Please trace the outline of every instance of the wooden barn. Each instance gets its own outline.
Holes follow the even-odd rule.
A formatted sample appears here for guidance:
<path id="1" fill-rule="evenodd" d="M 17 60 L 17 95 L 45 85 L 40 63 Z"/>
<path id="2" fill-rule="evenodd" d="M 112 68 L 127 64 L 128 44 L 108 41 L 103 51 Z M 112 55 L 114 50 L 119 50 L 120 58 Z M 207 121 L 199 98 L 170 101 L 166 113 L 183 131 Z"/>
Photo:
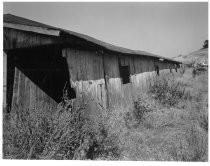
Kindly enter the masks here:
<path id="1" fill-rule="evenodd" d="M 138 95 L 147 91 L 153 77 L 157 77 L 163 72 L 176 72 L 181 62 L 142 51 L 136 51 L 115 46 L 78 33 L 54 27 L 30 20 L 9 14 L 5 14 L 3 19 L 3 34 L 4 54 L 7 58 L 6 79 L 6 101 L 8 108 L 15 104 L 21 105 L 25 108 L 34 107 L 41 103 L 46 103 L 52 107 L 56 107 L 58 103 L 62 101 L 63 93 L 68 92 L 68 98 L 75 98 L 84 93 L 88 93 L 99 105 L 105 108 L 111 106 L 134 101 Z"/>

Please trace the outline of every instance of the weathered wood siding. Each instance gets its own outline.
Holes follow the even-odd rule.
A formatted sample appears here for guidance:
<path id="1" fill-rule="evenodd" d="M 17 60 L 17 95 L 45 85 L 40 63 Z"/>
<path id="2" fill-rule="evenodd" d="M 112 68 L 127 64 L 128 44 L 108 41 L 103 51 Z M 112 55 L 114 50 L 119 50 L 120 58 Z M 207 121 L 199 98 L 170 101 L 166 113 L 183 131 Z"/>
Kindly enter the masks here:
<path id="1" fill-rule="evenodd" d="M 26 109 L 29 108 L 33 108 L 41 106 L 46 104 L 53 108 L 55 108 L 57 107 L 57 103 L 44 92 L 34 83 L 17 68 L 15 67 L 14 83 L 13 88 L 13 96 L 12 101 L 13 106 L 16 105 L 20 106 Z"/>
<path id="2" fill-rule="evenodd" d="M 123 88 L 121 82 L 120 74 L 119 69 L 119 65 L 118 56 L 114 54 L 104 53 L 103 55 L 104 65 L 104 69 L 107 86 L 107 93 L 109 101 L 109 106 L 111 106 L 119 104 L 122 102 L 123 93 L 122 88 Z"/>
<path id="3" fill-rule="evenodd" d="M 4 50 L 13 54 L 9 57 L 7 67 L 11 71 L 7 73 L 7 94 L 10 90 L 12 95 L 8 95 L 9 103 L 21 105 L 25 108 L 38 106 L 41 103 L 47 103 L 53 107 L 58 105 L 55 101 L 60 102 L 56 97 L 63 87 L 62 81 L 65 82 L 70 79 L 71 86 L 75 89 L 77 98 L 84 93 L 88 93 L 90 97 L 103 107 L 122 105 L 124 106 L 131 105 L 138 96 L 146 92 L 149 88 L 157 74 L 155 70 L 155 66 L 159 66 L 160 74 L 170 72 L 170 66 L 173 72 L 175 72 L 175 67 L 174 63 L 166 61 L 161 61 L 157 58 L 137 55 L 129 55 L 106 50 L 104 51 L 82 50 L 82 49 L 91 47 L 91 49 L 95 49 L 93 44 L 91 44 L 85 40 L 79 41 L 78 38 L 73 36 L 66 38 L 65 33 L 61 35 L 61 38 L 54 36 L 49 36 L 37 33 L 8 28 L 4 28 Z M 130 82 L 126 84 L 122 84 L 122 79 L 120 75 L 120 66 L 128 66 L 130 74 Z M 62 56 L 65 57 L 68 64 L 69 73 L 65 73 L 69 78 L 60 77 L 58 76 L 64 75 L 65 69 L 60 66 L 64 66 L 63 59 L 61 61 L 61 49 L 65 44 L 65 47 L 71 46 L 76 48 L 62 48 Z M 19 66 L 14 67 L 13 59 L 14 55 L 16 56 L 16 62 Z M 58 84 L 52 83 L 57 78 Z M 24 72 L 32 70 L 36 72 Z M 54 45 L 59 46 L 54 49 Z M 46 90 L 45 92 L 38 87 Z M 58 91 L 53 91 L 52 89 L 56 89 Z M 24 56 L 20 55 L 24 52 Z"/>
<path id="4" fill-rule="evenodd" d="M 67 49 L 63 49 L 63 56 L 66 57 L 69 68 L 70 79 L 71 81 L 71 86 L 76 90 L 76 94 L 78 98 L 83 93 L 90 93 L 92 99 L 97 101 L 101 106 L 106 107 L 107 98 L 106 91 L 104 76 L 104 69 L 103 65 L 102 56 L 99 52 L 68 49 L 67 47 Z"/>
<path id="5" fill-rule="evenodd" d="M 4 51 L 3 54 L 3 107 L 7 106 L 6 105 L 6 101 L 7 103 L 6 99 L 7 85 L 7 73 L 6 75 L 7 71 L 7 55 Z"/>
<path id="6" fill-rule="evenodd" d="M 4 28 L 4 34 L 3 38 L 4 40 L 3 42 L 5 51 L 7 49 L 24 48 L 28 48 L 36 46 L 45 45 L 53 44 L 57 44 L 59 40 L 55 37 L 50 37 L 46 35 L 37 34 L 37 33 L 28 32 L 24 32 L 24 31 L 7 28 Z"/>
<path id="7" fill-rule="evenodd" d="M 169 63 L 160 61 L 156 59 L 150 57 L 119 54 L 105 52 L 81 50 L 67 48 L 63 50 L 63 56 L 66 57 L 68 64 L 71 82 L 71 86 L 75 88 L 77 97 L 82 93 L 90 93 L 92 98 L 101 105 L 106 108 L 106 106 L 124 106 L 131 105 L 135 99 L 143 93 L 147 92 L 155 77 L 157 77 L 157 73 L 154 66 L 159 65 L 160 74 L 170 72 L 169 67 Z M 129 66 L 130 76 L 130 83 L 123 84 L 121 79 L 119 70 L 119 66 Z"/>

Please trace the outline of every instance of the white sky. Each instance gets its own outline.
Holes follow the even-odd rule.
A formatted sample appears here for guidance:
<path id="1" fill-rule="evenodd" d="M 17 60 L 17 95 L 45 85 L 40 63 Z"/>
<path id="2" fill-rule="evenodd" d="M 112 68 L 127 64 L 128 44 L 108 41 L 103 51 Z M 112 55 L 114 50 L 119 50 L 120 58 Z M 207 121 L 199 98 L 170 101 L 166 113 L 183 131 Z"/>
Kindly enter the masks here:
<path id="1" fill-rule="evenodd" d="M 204 40 L 208 39 L 208 2 L 190 2 L 160 3 L 162 2 L 152 3 L 139 2 L 131 3 L 86 3 L 82 2 L 78 3 L 66 2 L 61 3 L 17 2 L 6 2 L 3 7 L 4 13 L 9 13 L 27 18 L 47 24 L 81 33 L 91 36 L 103 41 L 119 46 L 136 50 L 141 50 L 153 53 L 167 57 L 172 57 L 181 54 L 186 54 L 202 47 Z"/>

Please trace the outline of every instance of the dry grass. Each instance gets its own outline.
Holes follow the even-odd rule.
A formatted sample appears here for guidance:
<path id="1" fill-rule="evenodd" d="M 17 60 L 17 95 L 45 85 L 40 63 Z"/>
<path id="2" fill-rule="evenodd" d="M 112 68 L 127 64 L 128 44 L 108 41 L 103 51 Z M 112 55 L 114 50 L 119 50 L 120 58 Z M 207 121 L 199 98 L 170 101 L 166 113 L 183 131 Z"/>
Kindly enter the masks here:
<path id="1" fill-rule="evenodd" d="M 192 78 L 191 69 L 187 69 L 186 73 L 173 81 L 173 88 L 177 85 L 184 85 L 185 89 L 183 96 L 188 96 L 176 101 L 176 105 L 166 105 L 164 99 L 168 100 L 168 98 L 157 99 L 155 95 L 156 91 L 152 91 L 153 93 L 140 99 L 141 102 L 136 101 L 140 106 L 137 107 L 137 111 L 139 111 L 141 116 L 136 116 L 136 107 L 132 113 L 130 125 L 131 124 L 135 123 L 127 128 L 125 135 L 121 137 L 122 147 L 125 151 L 122 151 L 121 159 L 126 160 L 139 160 L 178 161 L 208 161 L 208 108 L 207 101 L 208 89 L 207 82 L 208 80 L 206 72 L 196 78 Z M 158 85 L 155 85 L 157 89 L 159 84 L 162 89 L 163 85 L 158 83 Z M 167 86 L 170 86 L 170 79 L 168 79 Z"/>
<path id="2" fill-rule="evenodd" d="M 72 102 L 68 102 L 64 105 L 59 105 L 56 111 L 47 109 L 48 107 L 41 106 L 32 110 L 26 110 L 17 107 L 13 108 L 10 115 L 5 114 L 4 118 L 3 151 L 3 158 L 8 159 L 71 159 L 75 160 L 94 159 L 103 159 L 116 160 L 119 156 L 118 148 L 115 135 L 109 132 L 107 124 L 109 117 L 106 117 L 106 113 L 101 112 L 96 109 L 90 111 L 89 106 L 90 102 L 87 97 L 83 97 L 76 100 L 74 106 L 71 105 Z"/>
<path id="3" fill-rule="evenodd" d="M 170 106 L 174 106 L 179 103 L 180 100 L 183 100 L 184 96 L 185 98 L 186 96 L 185 90 L 187 85 L 184 83 L 180 81 L 176 81 L 176 79 L 173 75 L 169 74 L 167 75 L 162 75 L 156 78 L 153 85 L 150 88 L 150 93 L 154 99 L 158 100 L 162 105 L 172 107 Z"/>
<path id="4" fill-rule="evenodd" d="M 93 107 L 88 98 L 79 99 L 78 104 L 72 107 L 67 103 L 65 106 L 61 106 L 55 111 L 50 110 L 46 107 L 42 107 L 31 110 L 24 110 L 18 107 L 14 109 L 11 115 L 4 114 L 3 145 L 3 157 L 13 159 L 74 159 L 113 160 L 139 160 L 150 161 L 154 160 L 163 161 L 208 161 L 208 81 L 207 72 L 200 74 L 193 78 L 192 69 L 187 69 L 180 76 L 164 78 L 164 84 L 157 81 L 150 93 L 142 96 L 134 104 L 134 108 L 126 111 L 125 108 L 113 108 L 113 110 L 101 110 L 97 105 Z M 160 100 L 157 96 L 160 92 L 165 93 Z M 166 103 L 171 100 L 170 104 Z"/>

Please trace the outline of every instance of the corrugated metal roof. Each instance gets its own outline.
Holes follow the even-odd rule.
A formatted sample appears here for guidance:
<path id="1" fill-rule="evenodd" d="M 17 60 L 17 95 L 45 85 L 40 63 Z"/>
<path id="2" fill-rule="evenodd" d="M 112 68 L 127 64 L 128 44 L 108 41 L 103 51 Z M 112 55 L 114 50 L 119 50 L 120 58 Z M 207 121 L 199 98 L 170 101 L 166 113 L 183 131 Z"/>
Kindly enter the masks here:
<path id="1" fill-rule="evenodd" d="M 59 30 L 67 34 L 72 35 L 78 37 L 87 41 L 103 47 L 106 49 L 117 52 L 125 54 L 129 54 L 140 55 L 149 56 L 157 58 L 162 58 L 171 61 L 177 62 L 181 63 L 180 62 L 175 60 L 157 55 L 143 51 L 135 50 L 133 50 L 113 45 L 96 39 L 86 35 L 71 31 L 59 28 L 58 28 L 48 25 L 34 21 L 24 18 L 20 17 L 10 14 L 4 14 L 4 18 L 3 18 L 5 23 L 19 24 L 22 25 L 37 27 L 49 29 L 55 30 Z"/>

